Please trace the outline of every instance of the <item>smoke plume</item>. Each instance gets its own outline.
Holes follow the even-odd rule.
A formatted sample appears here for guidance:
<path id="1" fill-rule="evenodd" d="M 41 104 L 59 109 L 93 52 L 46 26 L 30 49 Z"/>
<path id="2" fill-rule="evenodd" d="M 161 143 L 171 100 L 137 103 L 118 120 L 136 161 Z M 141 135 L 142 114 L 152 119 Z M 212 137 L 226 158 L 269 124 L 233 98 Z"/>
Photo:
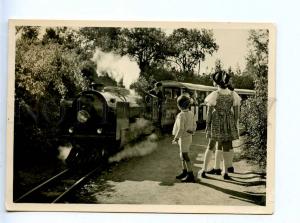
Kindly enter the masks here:
<path id="1" fill-rule="evenodd" d="M 156 134 L 153 133 L 147 137 L 146 138 L 145 140 L 137 143 L 133 145 L 126 145 L 124 149 L 125 150 L 123 150 L 112 157 L 109 158 L 109 162 L 118 162 L 123 159 L 147 155 L 153 152 L 157 147 L 157 138 L 158 138 Z"/>
<path id="2" fill-rule="evenodd" d="M 151 122 L 143 118 L 137 118 L 135 122 L 131 124 L 130 124 L 128 132 L 126 135 L 126 139 L 129 143 L 130 142 L 137 140 L 141 137 L 146 136 L 144 135 L 149 135 L 153 132 L 154 128 L 154 127 Z"/>
<path id="3" fill-rule="evenodd" d="M 138 79 L 140 71 L 139 67 L 136 62 L 130 60 L 128 56 L 122 56 L 112 53 L 106 53 L 102 51 L 99 49 L 97 49 L 94 54 L 92 60 L 97 63 L 97 71 L 98 75 L 101 75 L 102 71 L 103 72 L 109 73 L 107 74 L 118 82 L 119 81 L 123 78 L 123 83 L 126 88 L 129 89 L 129 86 Z"/>
<path id="4" fill-rule="evenodd" d="M 158 137 L 154 132 L 153 134 L 154 128 L 150 121 L 147 120 L 142 118 L 138 118 L 135 122 L 130 124 L 128 131 L 124 137 L 126 140 L 125 145 L 123 150 L 112 157 L 109 158 L 109 162 L 117 162 L 123 159 L 128 158 L 147 155 L 154 151 L 157 147 L 157 141 Z"/>

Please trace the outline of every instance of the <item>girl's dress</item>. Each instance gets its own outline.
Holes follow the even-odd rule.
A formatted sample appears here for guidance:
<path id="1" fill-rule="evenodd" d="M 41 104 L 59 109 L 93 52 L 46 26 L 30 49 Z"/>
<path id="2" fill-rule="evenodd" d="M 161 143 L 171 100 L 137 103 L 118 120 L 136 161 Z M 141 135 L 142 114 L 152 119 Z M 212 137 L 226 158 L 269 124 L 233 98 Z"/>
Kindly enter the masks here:
<path id="1" fill-rule="evenodd" d="M 206 136 L 212 140 L 223 142 L 227 141 L 231 141 L 239 138 L 238 126 L 234 119 L 233 108 L 235 106 L 240 106 L 241 99 L 236 92 L 225 89 L 220 89 L 213 92 L 206 97 L 205 101 L 207 105 L 213 108 L 211 119 L 211 123 L 207 125 L 207 129 Z"/>

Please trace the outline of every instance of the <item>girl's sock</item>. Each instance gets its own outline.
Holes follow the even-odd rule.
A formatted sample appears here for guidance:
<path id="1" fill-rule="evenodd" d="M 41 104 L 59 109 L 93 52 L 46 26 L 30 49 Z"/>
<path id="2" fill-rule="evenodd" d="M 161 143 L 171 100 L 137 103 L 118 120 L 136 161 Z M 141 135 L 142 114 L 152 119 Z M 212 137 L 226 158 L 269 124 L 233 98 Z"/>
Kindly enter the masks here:
<path id="1" fill-rule="evenodd" d="M 211 158 L 212 152 L 211 150 L 207 149 L 205 153 L 204 160 L 203 171 L 207 171 L 208 165 Z"/>
<path id="2" fill-rule="evenodd" d="M 230 154 L 229 153 L 231 152 L 223 152 L 224 166 L 223 171 L 224 173 L 228 173 L 228 169 L 230 161 Z"/>
<path id="3" fill-rule="evenodd" d="M 227 167 L 233 167 L 233 160 L 234 152 L 232 148 L 228 153 L 229 155 L 228 165 L 230 165 Z"/>
<path id="4" fill-rule="evenodd" d="M 215 155 L 215 160 L 214 169 L 220 169 L 220 163 L 223 155 L 223 151 L 219 150 L 216 150 Z"/>

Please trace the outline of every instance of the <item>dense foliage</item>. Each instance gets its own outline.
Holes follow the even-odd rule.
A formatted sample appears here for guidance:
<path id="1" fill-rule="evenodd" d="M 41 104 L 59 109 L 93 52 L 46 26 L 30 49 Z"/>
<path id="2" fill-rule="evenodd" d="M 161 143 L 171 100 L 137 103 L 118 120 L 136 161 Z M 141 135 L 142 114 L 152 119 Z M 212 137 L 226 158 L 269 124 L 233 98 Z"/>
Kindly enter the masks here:
<path id="1" fill-rule="evenodd" d="M 56 143 L 52 140 L 60 120 L 60 112 L 59 105 L 62 98 L 72 97 L 82 90 L 87 88 L 88 80 L 83 75 L 81 71 L 84 65 L 83 61 L 84 55 L 81 51 L 89 52 L 77 45 L 79 40 L 75 35 L 76 33 L 66 29 L 53 29 L 49 28 L 43 31 L 38 27 L 18 27 L 17 32 L 15 67 L 15 137 L 19 139 L 15 141 L 16 153 L 20 152 L 29 155 L 27 150 L 34 153 L 41 152 L 56 152 L 55 148 L 53 148 Z"/>
<path id="2" fill-rule="evenodd" d="M 246 143 L 247 145 L 244 151 L 244 155 L 249 159 L 255 161 L 263 167 L 266 167 L 267 161 L 267 153 L 268 149 L 267 144 L 267 134 L 268 96 L 268 48 L 269 38 L 267 30 L 250 30 L 249 41 L 250 46 L 249 53 L 247 60 L 247 67 L 246 72 L 251 72 L 255 79 L 254 83 L 255 89 L 255 96 L 247 100 L 243 105 L 241 111 L 241 121 L 245 126 L 248 136 L 248 140 Z"/>

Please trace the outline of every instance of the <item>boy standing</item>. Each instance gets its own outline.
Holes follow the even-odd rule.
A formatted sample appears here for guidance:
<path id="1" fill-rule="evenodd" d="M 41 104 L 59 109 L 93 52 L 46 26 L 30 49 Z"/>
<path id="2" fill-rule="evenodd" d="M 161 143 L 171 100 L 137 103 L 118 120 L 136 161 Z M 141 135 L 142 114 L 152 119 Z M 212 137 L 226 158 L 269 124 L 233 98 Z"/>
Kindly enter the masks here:
<path id="1" fill-rule="evenodd" d="M 182 164 L 182 169 L 183 169 L 182 173 L 177 176 L 176 175 L 176 179 L 181 179 L 182 182 L 195 182 L 194 175 L 192 169 L 192 165 L 188 154 L 189 152 L 192 141 L 192 136 L 196 130 L 196 123 L 194 115 L 189 109 L 190 103 L 190 98 L 186 96 L 182 95 L 177 99 L 177 105 L 181 112 L 177 115 L 172 132 L 174 137 L 172 144 L 178 143 L 180 151 L 180 156 Z"/>

